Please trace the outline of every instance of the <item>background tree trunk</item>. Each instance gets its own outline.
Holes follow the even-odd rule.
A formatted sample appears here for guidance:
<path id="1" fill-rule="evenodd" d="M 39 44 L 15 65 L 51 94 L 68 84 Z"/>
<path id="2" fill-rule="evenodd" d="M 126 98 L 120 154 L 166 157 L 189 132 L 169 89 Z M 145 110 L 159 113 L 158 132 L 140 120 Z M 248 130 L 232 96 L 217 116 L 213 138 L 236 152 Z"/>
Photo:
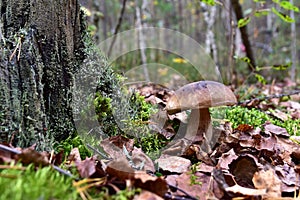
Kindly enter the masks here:
<path id="1" fill-rule="evenodd" d="M 242 40 L 245 47 L 246 55 L 250 60 L 250 62 L 248 65 L 249 70 L 250 72 L 254 70 L 256 66 L 255 61 L 254 53 L 253 53 L 247 30 L 247 26 L 244 26 L 239 28 L 241 35 Z M 245 18 L 244 17 L 242 8 L 238 0 L 231 0 L 232 7 L 234 12 L 235 13 L 237 22 L 241 19 Z"/>
<path id="2" fill-rule="evenodd" d="M 75 129 L 71 104 L 72 100 L 72 89 L 73 75 L 84 57 L 83 50 L 84 46 L 82 38 L 84 29 L 82 22 L 79 5 L 77 0 L 40 0 L 36 1 L 30 0 L 0 0 L 1 14 L 1 22 L 0 27 L 2 32 L 0 62 L 0 103 L 1 141 L 13 140 L 14 144 L 22 147 L 37 144 L 38 150 L 46 150 L 50 148 L 53 141 L 59 141 L 74 133 Z"/>

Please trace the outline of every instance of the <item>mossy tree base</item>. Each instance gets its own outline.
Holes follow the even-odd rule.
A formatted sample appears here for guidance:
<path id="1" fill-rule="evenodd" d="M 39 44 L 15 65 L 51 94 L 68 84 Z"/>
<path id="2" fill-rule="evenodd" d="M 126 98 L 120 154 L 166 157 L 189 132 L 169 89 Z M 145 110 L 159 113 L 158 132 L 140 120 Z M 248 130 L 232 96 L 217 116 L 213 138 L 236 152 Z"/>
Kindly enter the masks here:
<path id="1" fill-rule="evenodd" d="M 51 145 L 49 140 L 59 141 L 66 138 L 75 131 L 71 104 L 72 100 L 72 92 L 71 90 L 75 71 L 83 60 L 84 56 L 83 50 L 84 46 L 82 39 L 84 28 L 81 17 L 79 5 L 76 0 L 69 1 L 65 0 L 61 1 L 47 0 L 30 1 L 26 0 L 4 0 L 0 1 L 1 13 L 1 22 L 0 46 L 1 50 L 0 59 L 0 126 L 0 141 L 8 141 L 12 138 L 16 145 L 24 147 L 37 144 L 38 149 L 45 150 Z"/>

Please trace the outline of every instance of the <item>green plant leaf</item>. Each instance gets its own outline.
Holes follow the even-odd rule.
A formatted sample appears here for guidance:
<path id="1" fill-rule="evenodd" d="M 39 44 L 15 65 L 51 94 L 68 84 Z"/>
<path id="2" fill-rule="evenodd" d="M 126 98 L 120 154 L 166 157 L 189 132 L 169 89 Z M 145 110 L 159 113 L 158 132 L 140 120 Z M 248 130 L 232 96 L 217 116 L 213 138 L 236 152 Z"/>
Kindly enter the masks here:
<path id="1" fill-rule="evenodd" d="M 254 12 L 254 16 L 259 17 L 268 15 L 268 14 L 270 10 L 268 9 L 259 9 L 261 10 L 257 10 Z"/>
<path id="2" fill-rule="evenodd" d="M 265 84 L 266 84 L 266 81 L 264 77 L 259 74 L 255 74 L 255 76 L 260 83 Z"/>
<path id="3" fill-rule="evenodd" d="M 299 12 L 299 8 L 296 6 L 295 6 L 288 1 L 281 1 L 279 4 L 281 7 L 287 10 L 292 10 L 296 12 Z"/>
<path id="4" fill-rule="evenodd" d="M 251 60 L 247 57 L 244 57 L 240 58 L 240 60 L 246 62 L 246 63 L 250 63 Z"/>
<path id="5" fill-rule="evenodd" d="M 238 28 L 240 28 L 246 26 L 251 20 L 251 18 L 249 17 L 244 17 L 246 18 L 239 19 L 238 24 Z"/>
<path id="6" fill-rule="evenodd" d="M 200 1 L 208 5 L 213 6 L 216 4 L 214 0 L 202 0 Z"/>
<path id="7" fill-rule="evenodd" d="M 272 12 L 276 14 L 278 16 L 283 20 L 289 23 L 292 23 L 296 21 L 289 16 L 276 10 L 275 8 L 272 8 Z"/>
<path id="8" fill-rule="evenodd" d="M 282 65 L 273 65 L 272 68 L 276 70 L 285 70 L 291 66 L 292 64 L 292 62 L 289 62 L 289 63 Z"/>

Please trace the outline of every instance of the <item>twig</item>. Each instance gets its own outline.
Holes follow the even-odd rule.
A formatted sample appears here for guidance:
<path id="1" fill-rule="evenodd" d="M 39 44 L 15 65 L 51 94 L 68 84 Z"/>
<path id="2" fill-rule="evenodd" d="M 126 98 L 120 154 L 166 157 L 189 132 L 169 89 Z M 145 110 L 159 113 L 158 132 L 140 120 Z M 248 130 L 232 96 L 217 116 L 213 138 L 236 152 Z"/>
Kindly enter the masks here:
<path id="1" fill-rule="evenodd" d="M 16 154 L 18 155 L 22 153 L 22 152 L 7 146 L 0 144 L 0 150 Z M 75 179 L 78 179 L 76 178 L 69 172 L 58 167 L 59 166 L 51 165 L 53 168 L 54 169 L 60 173 Z"/>
<path id="2" fill-rule="evenodd" d="M 238 102 L 237 105 L 247 105 L 249 103 L 254 101 L 259 103 L 260 102 L 265 101 L 263 100 L 268 100 L 276 98 L 281 98 L 287 96 L 296 95 L 294 94 L 299 94 L 300 92 L 300 90 L 295 90 L 288 93 L 284 94 L 277 94 L 261 97 L 259 97 L 248 100 Z"/>
<path id="3" fill-rule="evenodd" d="M 103 158 L 107 160 L 113 160 L 107 156 L 103 153 L 98 150 L 89 144 L 87 144 L 87 147 L 91 149 L 93 151 L 95 151 L 93 152 L 98 154 Z"/>

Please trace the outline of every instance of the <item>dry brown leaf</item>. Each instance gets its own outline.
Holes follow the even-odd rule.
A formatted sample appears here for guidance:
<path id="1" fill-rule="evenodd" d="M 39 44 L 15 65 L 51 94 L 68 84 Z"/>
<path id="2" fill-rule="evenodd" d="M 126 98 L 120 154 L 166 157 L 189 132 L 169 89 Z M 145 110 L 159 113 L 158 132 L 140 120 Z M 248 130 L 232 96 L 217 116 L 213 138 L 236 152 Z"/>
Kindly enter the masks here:
<path id="1" fill-rule="evenodd" d="M 151 176 L 145 173 L 143 173 L 145 174 L 139 173 L 135 175 L 134 183 L 135 187 L 141 188 L 152 192 L 162 197 L 165 195 L 168 190 L 168 186 L 166 180 L 162 178 L 158 177 Z"/>
<path id="2" fill-rule="evenodd" d="M 217 167 L 221 169 L 229 169 L 229 164 L 233 162 L 232 161 L 237 159 L 238 157 L 234 151 L 234 149 L 231 149 L 231 150 L 227 152 L 222 155 L 218 162 Z"/>
<path id="3" fill-rule="evenodd" d="M 152 160 L 143 152 L 141 148 L 137 148 L 135 146 L 132 152 L 132 160 L 135 166 L 139 166 L 143 165 L 142 171 L 143 170 L 147 171 L 148 170 L 152 172 L 156 171 L 155 170 L 155 167 Z"/>
<path id="4" fill-rule="evenodd" d="M 235 181 L 240 185 L 242 186 L 249 187 L 253 186 L 252 180 L 254 173 L 258 171 L 258 165 L 259 165 L 256 157 L 255 157 L 250 154 L 243 156 L 239 156 L 238 159 L 232 161 L 229 165 L 229 170 L 234 177 L 235 177 Z"/>
<path id="5" fill-rule="evenodd" d="M 269 135 L 267 134 L 262 135 L 260 131 L 262 130 L 259 128 L 257 128 L 252 131 L 248 133 L 241 132 L 239 145 L 240 143 L 241 147 L 245 147 L 254 148 L 258 150 L 263 150 L 274 151 L 274 147 L 276 143 L 276 137 L 275 137 L 270 134 Z"/>
<path id="6" fill-rule="evenodd" d="M 300 119 L 300 110 L 295 110 L 297 111 L 292 111 L 291 115 L 292 117 L 292 119 Z"/>
<path id="7" fill-rule="evenodd" d="M 253 189 L 240 186 L 236 184 L 236 185 L 229 187 L 228 186 L 225 190 L 228 192 L 231 192 L 236 194 L 237 193 L 250 196 L 254 196 L 265 195 L 266 193 L 266 189 Z"/>
<path id="8" fill-rule="evenodd" d="M 113 136 L 113 137 L 105 139 L 101 141 L 100 145 L 107 154 L 110 157 L 115 160 L 116 159 L 125 158 L 125 156 L 123 150 L 123 146 L 125 146 L 128 152 L 131 152 L 133 149 L 133 145 L 134 141 L 133 139 L 129 139 L 122 136 Z"/>
<path id="9" fill-rule="evenodd" d="M 134 196 L 133 200 L 162 200 L 164 199 L 159 196 L 153 193 L 146 190 L 141 190 L 143 191 L 139 194 Z"/>
<path id="10" fill-rule="evenodd" d="M 177 181 L 176 180 L 178 179 L 179 175 L 177 174 L 171 174 L 173 175 L 168 175 L 165 179 L 169 185 L 177 187 Z"/>
<path id="11" fill-rule="evenodd" d="M 121 149 L 122 149 L 124 145 L 129 153 L 130 152 L 133 150 L 134 140 L 135 139 L 130 139 L 120 135 L 116 135 L 118 136 L 113 136 L 109 138 L 109 141 L 114 145 L 120 148 Z"/>
<path id="12" fill-rule="evenodd" d="M 272 113 L 274 116 L 282 120 L 283 121 L 285 121 L 289 119 L 291 117 L 289 115 L 277 109 L 275 109 Z"/>
<path id="13" fill-rule="evenodd" d="M 69 156 L 68 157 L 68 163 L 71 164 L 73 162 L 77 163 L 81 162 L 81 160 L 80 153 L 78 148 L 73 148 L 71 151 Z"/>
<path id="14" fill-rule="evenodd" d="M 276 145 L 279 150 L 280 150 L 280 158 L 284 160 L 284 161 L 290 165 L 294 165 L 293 164 L 292 158 L 298 160 L 296 159 L 300 157 L 300 145 L 296 143 L 289 139 L 278 137 L 277 136 L 277 141 Z"/>
<path id="15" fill-rule="evenodd" d="M 21 151 L 21 154 L 16 155 L 19 161 L 20 159 L 22 163 L 26 165 L 33 163 L 34 163 L 35 166 L 45 166 L 49 165 L 49 161 L 46 155 L 42 155 L 44 154 L 38 152 L 31 148 L 26 148 Z"/>
<path id="16" fill-rule="evenodd" d="M 291 137 L 290 136 L 286 130 L 286 129 L 275 125 L 268 122 L 263 125 L 265 132 L 269 132 L 279 136 L 285 137 L 289 138 L 287 137 Z"/>
<path id="17" fill-rule="evenodd" d="M 76 162 L 77 169 L 79 173 L 82 178 L 87 178 L 92 176 L 96 171 L 95 160 L 92 158 L 86 158 L 85 160 L 80 162 Z"/>
<path id="18" fill-rule="evenodd" d="M 192 174 L 188 172 L 181 174 L 177 179 L 177 186 L 184 191 L 190 195 L 200 200 L 206 200 L 208 195 L 210 195 L 212 188 L 210 188 L 210 186 L 211 176 L 203 173 L 197 172 L 194 174 Z M 194 185 L 192 180 L 196 178 Z M 182 194 L 183 193 L 177 192 L 178 194 Z M 192 175 L 193 177 L 193 178 L 191 177 Z"/>
<path id="19" fill-rule="evenodd" d="M 204 163 L 200 163 L 197 168 L 197 171 L 200 172 L 208 173 L 212 173 L 212 172 L 214 168 L 213 166 L 208 165 Z"/>
<path id="20" fill-rule="evenodd" d="M 106 171 L 110 176 L 119 178 L 120 180 L 133 179 L 134 177 L 135 170 L 131 168 L 126 158 L 119 158 L 121 159 L 114 160 L 109 163 L 108 164 L 106 170 Z"/>
<path id="21" fill-rule="evenodd" d="M 290 101 L 290 107 L 294 109 L 300 110 L 300 103 L 295 101 Z"/>
<path id="22" fill-rule="evenodd" d="M 300 186 L 300 181 L 299 174 L 296 173 L 294 167 L 292 167 L 285 163 L 284 165 L 279 165 L 275 166 L 275 170 L 277 175 L 281 181 L 285 184 L 287 190 L 284 190 L 282 187 L 282 191 L 285 191 L 290 192 L 294 190 L 296 186 L 298 189 Z"/>
<path id="23" fill-rule="evenodd" d="M 260 189 L 264 189 L 266 190 L 266 194 L 262 195 L 263 198 L 276 197 L 281 197 L 281 182 L 277 176 L 276 177 L 274 170 L 272 169 L 268 169 L 270 170 L 264 171 L 262 170 L 255 173 L 252 180 L 255 187 L 255 188 Z"/>
<path id="24" fill-rule="evenodd" d="M 166 181 L 163 179 L 158 177 L 152 176 L 143 171 L 136 171 L 130 167 L 128 161 L 125 159 L 117 159 L 119 160 L 112 161 L 107 165 L 106 171 L 111 177 L 115 177 L 123 181 L 127 180 L 131 180 L 132 184 L 136 187 L 144 189 L 152 192 L 160 196 L 162 196 L 167 192 L 168 188 Z"/>
<path id="25" fill-rule="evenodd" d="M 188 170 L 191 165 L 191 161 L 187 159 L 181 157 L 175 156 L 170 156 L 168 157 L 160 158 L 155 161 L 158 165 L 161 170 L 166 171 L 174 173 L 182 173 L 188 171 Z"/>

